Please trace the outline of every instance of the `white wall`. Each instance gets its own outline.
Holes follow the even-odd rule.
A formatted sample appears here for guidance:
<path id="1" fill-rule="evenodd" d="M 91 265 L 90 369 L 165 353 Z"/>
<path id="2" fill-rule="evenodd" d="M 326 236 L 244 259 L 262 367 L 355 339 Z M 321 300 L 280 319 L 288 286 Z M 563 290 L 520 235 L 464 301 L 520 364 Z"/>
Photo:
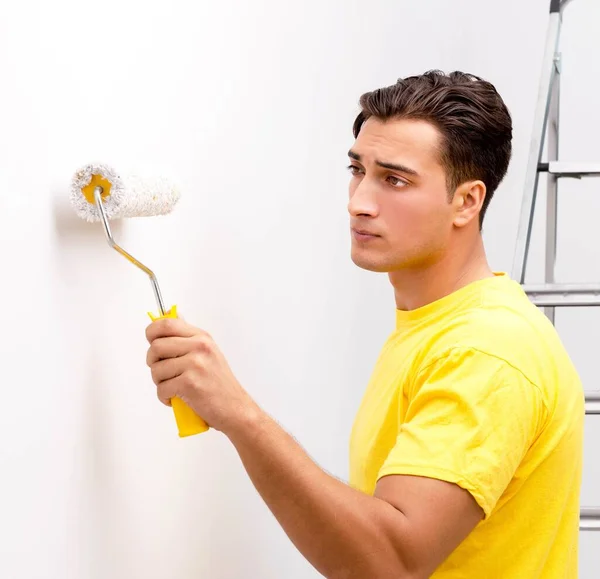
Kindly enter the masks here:
<path id="1" fill-rule="evenodd" d="M 173 215 L 163 218 L 134 220 L 114 226 L 122 245 L 157 271 L 166 301 L 177 303 L 184 316 L 212 332 L 244 385 L 330 473 L 346 477 L 347 439 L 354 412 L 380 346 L 393 324 L 393 302 L 386 278 L 356 270 L 348 256 L 345 162 L 357 100 L 361 92 L 430 68 L 464 69 L 491 79 L 505 97 L 515 120 L 515 157 L 509 174 L 490 210 L 485 235 L 494 268 L 510 270 L 549 2 L 521 2 L 348 0 L 283 3 L 272 0 L 215 2 L 115 0 L 94 3 L 25 1 L 0 3 L 0 241 L 2 245 L 0 298 L 4 311 L 0 350 L 3 403 L 0 407 L 0 577 L 9 579 L 216 578 L 306 579 L 317 575 L 294 550 L 249 483 L 233 450 L 217 432 L 180 441 L 170 411 L 157 402 L 145 363 L 147 311 L 156 309 L 148 279 L 107 247 L 100 227 L 79 221 L 68 206 L 67 189 L 73 171 L 81 164 L 100 159 L 124 170 L 147 165 L 181 181 L 186 193 Z M 600 60 L 600 43 L 592 38 L 600 7 L 594 0 L 575 0 L 565 23 L 565 80 L 563 120 L 568 123 L 561 153 L 572 159 L 600 159 L 600 112 L 595 108 L 598 83 L 591 64 Z M 559 277 L 579 276 L 585 282 L 599 278 L 594 212 L 583 209 L 584 199 L 599 208 L 588 184 L 561 188 L 570 196 L 561 202 Z M 587 312 L 561 313 L 558 324 L 589 388 L 597 388 L 594 354 L 598 338 L 597 319 Z M 599 503 L 600 466 L 591 463 L 600 428 L 589 423 L 583 503 Z M 600 534 L 582 539 L 582 578 L 590 578 L 600 562 Z"/>

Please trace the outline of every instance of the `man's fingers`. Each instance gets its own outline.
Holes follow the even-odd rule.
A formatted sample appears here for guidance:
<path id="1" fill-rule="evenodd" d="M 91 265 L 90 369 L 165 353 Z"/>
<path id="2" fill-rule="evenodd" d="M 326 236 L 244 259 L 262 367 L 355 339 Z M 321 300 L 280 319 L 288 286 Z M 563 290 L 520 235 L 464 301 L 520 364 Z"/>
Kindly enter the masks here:
<path id="1" fill-rule="evenodd" d="M 190 348 L 189 339 L 180 337 L 169 337 L 167 338 L 158 338 L 152 341 L 147 353 L 147 357 L 146 362 L 149 367 L 160 360 L 179 357 L 183 356 L 189 352 Z"/>
<path id="2" fill-rule="evenodd" d="M 161 360 L 154 363 L 150 366 L 153 382 L 158 386 L 162 387 L 163 383 L 178 377 L 185 371 L 185 363 L 182 358 L 168 358 L 170 359 Z"/>
<path id="3" fill-rule="evenodd" d="M 146 328 L 146 337 L 149 343 L 158 338 L 167 337 L 191 337 L 198 333 L 198 329 L 195 328 L 179 318 L 163 318 L 153 322 Z"/>
<path id="4" fill-rule="evenodd" d="M 176 396 L 180 389 L 180 385 L 179 383 L 181 379 L 180 376 L 178 376 L 162 382 L 157 386 L 157 397 L 164 405 L 168 406 L 172 406 L 171 399 Z"/>

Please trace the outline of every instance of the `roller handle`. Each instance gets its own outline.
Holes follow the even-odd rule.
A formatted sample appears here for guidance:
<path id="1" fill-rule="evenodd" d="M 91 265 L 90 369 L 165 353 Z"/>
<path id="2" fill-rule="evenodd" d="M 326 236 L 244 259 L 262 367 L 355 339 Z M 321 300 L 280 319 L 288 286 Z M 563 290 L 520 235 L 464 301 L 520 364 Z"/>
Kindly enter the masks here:
<path id="1" fill-rule="evenodd" d="M 171 405 L 175 416 L 179 437 L 185 437 L 199 434 L 209 430 L 208 424 L 193 411 L 184 401 L 177 397 L 171 399 Z M 165 318 L 177 318 L 177 310 L 175 305 L 163 316 L 155 316 L 149 312 L 150 318 L 154 321 Z"/>

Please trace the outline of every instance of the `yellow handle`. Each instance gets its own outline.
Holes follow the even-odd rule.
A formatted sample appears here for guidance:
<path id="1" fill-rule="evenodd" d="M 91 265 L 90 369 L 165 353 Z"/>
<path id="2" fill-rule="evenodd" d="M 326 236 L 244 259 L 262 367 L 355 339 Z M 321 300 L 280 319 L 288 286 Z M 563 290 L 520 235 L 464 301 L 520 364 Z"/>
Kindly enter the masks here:
<path id="1" fill-rule="evenodd" d="M 202 433 L 208 431 L 209 427 L 205 421 L 201 418 L 184 402 L 179 398 L 176 397 L 171 399 L 171 403 L 178 429 L 179 436 L 184 437 Z M 178 313 L 175 305 L 165 315 L 156 317 L 149 313 L 150 318 L 154 321 L 165 318 L 176 318 Z"/>

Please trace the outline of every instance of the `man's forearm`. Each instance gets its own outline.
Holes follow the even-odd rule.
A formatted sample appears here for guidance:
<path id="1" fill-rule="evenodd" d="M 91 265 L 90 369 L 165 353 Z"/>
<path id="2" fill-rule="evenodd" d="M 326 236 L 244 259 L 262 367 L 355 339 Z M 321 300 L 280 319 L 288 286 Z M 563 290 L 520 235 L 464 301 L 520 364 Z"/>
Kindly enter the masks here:
<path id="1" fill-rule="evenodd" d="M 407 574 L 397 545 L 407 526 L 405 516 L 388 503 L 355 490 L 321 470 L 295 441 L 269 417 L 259 412 L 256 416 L 233 429 L 227 434 L 237 450 L 244 466 L 257 490 L 291 540 L 308 561 L 327 578 L 402 578 Z"/>

